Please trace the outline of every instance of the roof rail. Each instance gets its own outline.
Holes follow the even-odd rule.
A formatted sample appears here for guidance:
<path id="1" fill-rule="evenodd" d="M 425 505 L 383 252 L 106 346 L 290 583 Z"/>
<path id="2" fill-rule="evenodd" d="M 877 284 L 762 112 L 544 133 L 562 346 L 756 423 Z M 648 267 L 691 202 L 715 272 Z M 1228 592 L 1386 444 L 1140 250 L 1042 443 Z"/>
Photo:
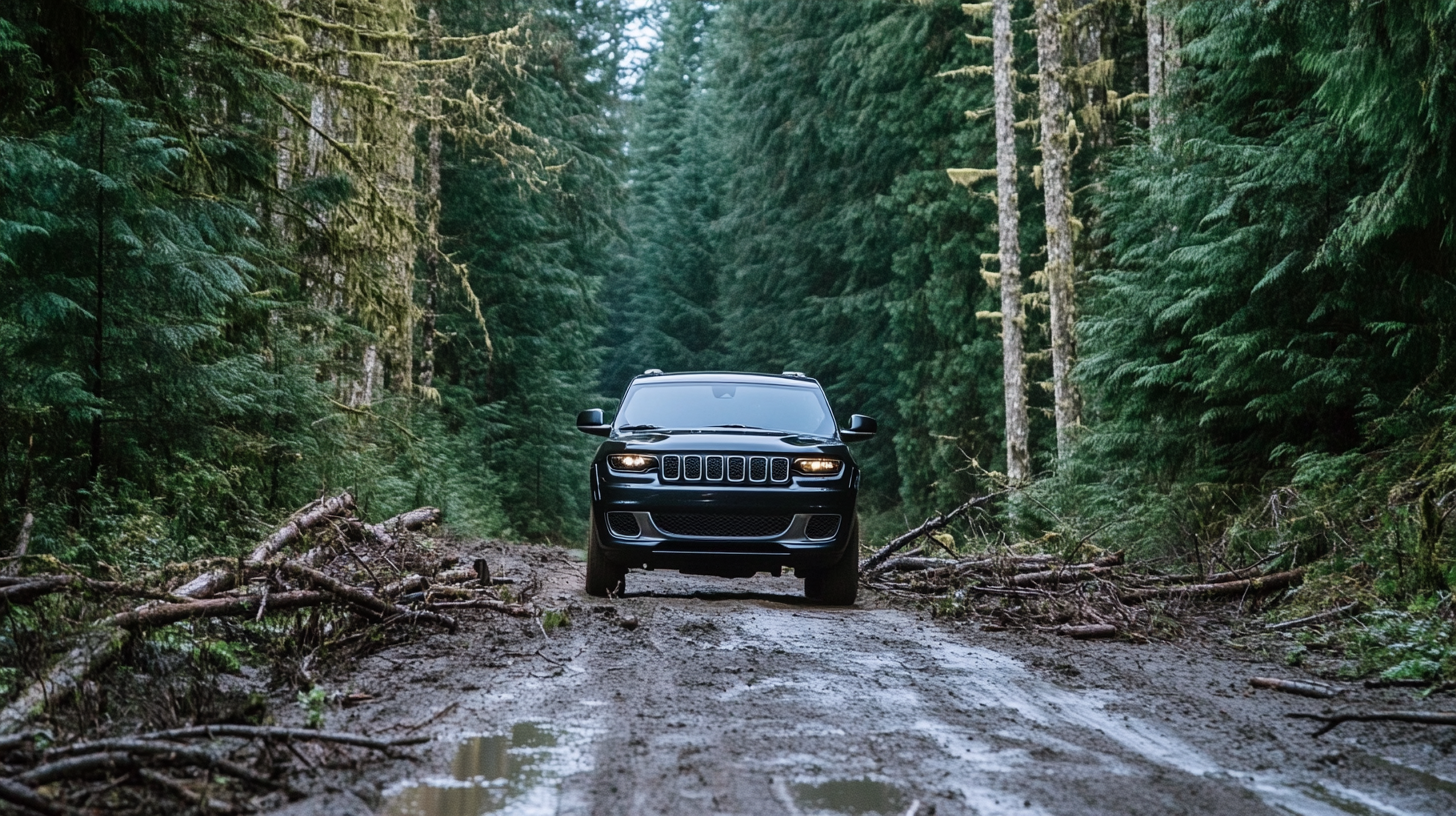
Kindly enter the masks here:
<path id="1" fill-rule="evenodd" d="M 644 371 L 644 376 L 660 375 L 664 373 L 661 369 L 655 368 L 651 368 Z"/>
<path id="2" fill-rule="evenodd" d="M 807 379 L 806 375 L 802 372 L 792 371 L 784 371 L 781 376 L 786 376 L 799 378 L 803 378 Z"/>

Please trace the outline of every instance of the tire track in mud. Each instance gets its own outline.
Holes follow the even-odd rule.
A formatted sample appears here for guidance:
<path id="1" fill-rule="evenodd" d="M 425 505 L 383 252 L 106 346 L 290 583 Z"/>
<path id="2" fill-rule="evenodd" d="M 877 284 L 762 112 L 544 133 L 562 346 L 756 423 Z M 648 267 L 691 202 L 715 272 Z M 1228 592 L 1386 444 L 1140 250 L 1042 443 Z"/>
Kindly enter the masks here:
<path id="1" fill-rule="evenodd" d="M 1271 718 L 1290 701 L 1208 692 L 1213 677 L 1250 672 L 1247 664 L 1211 657 L 1190 646 L 1041 643 L 928 621 L 896 608 L 822 609 L 776 594 L 797 586 L 787 578 L 720 583 L 661 573 L 633 576 L 632 593 L 603 615 L 581 596 L 572 628 L 554 641 L 559 657 L 540 671 L 482 681 L 463 708 L 469 716 L 441 723 L 441 732 L 487 734 L 489 761 L 474 766 L 455 757 L 452 772 L 392 784 L 381 812 L 390 816 L 474 816 L 478 814 L 902 814 L 918 800 L 921 814 L 1065 814 L 1439 814 L 1456 812 L 1456 784 L 1363 749 L 1354 741 L 1311 743 L 1301 729 Z M 627 632 L 612 621 L 627 613 L 642 619 L 639 628 Z M 524 725 L 547 737 L 510 740 Z M 1338 747 L 1342 758 L 1325 762 L 1314 755 Z"/>

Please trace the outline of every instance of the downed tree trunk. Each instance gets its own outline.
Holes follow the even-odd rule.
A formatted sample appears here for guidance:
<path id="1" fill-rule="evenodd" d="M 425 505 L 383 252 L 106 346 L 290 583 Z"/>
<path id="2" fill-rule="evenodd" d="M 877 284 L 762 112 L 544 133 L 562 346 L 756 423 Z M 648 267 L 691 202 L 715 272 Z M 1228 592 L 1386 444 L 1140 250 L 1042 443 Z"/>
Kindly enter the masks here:
<path id="1" fill-rule="evenodd" d="M 116 656 L 129 637 L 126 630 L 96 629 L 83 636 L 81 642 L 60 658 L 45 676 L 30 686 L 0 712 L 0 734 L 16 731 L 53 701 L 64 699 L 77 687 L 89 671 L 106 666 Z"/>
<path id="2" fill-rule="evenodd" d="M 1250 681 L 1251 686 L 1314 698 L 1328 699 L 1344 693 L 1343 689 L 1316 682 L 1289 680 L 1264 677 L 1252 677 Z"/>
<path id="3" fill-rule="evenodd" d="M 1342 723 L 1349 722 L 1396 721 L 1432 725 L 1456 725 L 1456 712 L 1389 711 L 1387 712 L 1351 712 L 1326 715 L 1322 714 L 1294 712 L 1285 715 L 1291 718 L 1312 719 L 1326 724 L 1310 736 L 1320 737 Z"/>
<path id="4" fill-rule="evenodd" d="M 994 498 L 1001 495 L 999 492 L 971 499 L 948 513 L 929 519 L 918 527 L 898 537 L 861 562 L 860 569 L 862 573 L 873 571 L 891 555 L 922 536 L 945 527 L 957 518 L 974 509 L 986 506 Z"/>
<path id="5" fill-rule="evenodd" d="M 343 515 L 354 509 L 354 498 L 346 492 L 330 498 L 320 500 L 302 509 L 278 530 L 262 542 L 243 562 L 243 567 L 255 567 L 263 564 L 287 547 L 302 539 L 307 531 L 330 517 Z M 174 594 L 194 598 L 204 598 L 229 588 L 234 584 L 235 574 L 229 570 L 215 570 L 199 576 L 176 590 Z"/>
<path id="6" fill-rule="evenodd" d="M 173 601 L 179 599 L 174 595 L 116 582 L 101 581 L 73 575 L 37 575 L 19 579 L 6 579 L 0 587 L 0 603 L 9 603 L 15 605 L 24 605 L 50 594 L 69 589 L 82 589 L 111 595 Z"/>
<path id="7" fill-rule="evenodd" d="M 1137 589 L 1121 593 L 1120 598 L 1123 603 L 1135 603 L 1150 599 L 1164 598 L 1233 595 L 1249 592 L 1254 593 L 1283 588 L 1301 580 L 1305 572 L 1305 568 L 1299 568 L 1294 570 L 1266 575 L 1256 578 L 1219 583 Z"/>
<path id="8" fill-rule="evenodd" d="M 1094 579 L 1111 573 L 1111 567 L 1070 567 L 1031 573 L 1024 573 L 1007 577 L 1001 584 L 1006 586 L 1025 587 L 1046 584 L 1072 583 Z"/>

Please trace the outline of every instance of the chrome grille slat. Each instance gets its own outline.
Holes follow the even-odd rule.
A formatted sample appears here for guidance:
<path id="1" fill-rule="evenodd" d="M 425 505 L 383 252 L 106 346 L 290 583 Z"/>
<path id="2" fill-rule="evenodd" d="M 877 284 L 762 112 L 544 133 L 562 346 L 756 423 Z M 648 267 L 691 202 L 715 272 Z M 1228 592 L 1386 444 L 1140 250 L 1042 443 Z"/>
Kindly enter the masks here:
<path id="1" fill-rule="evenodd" d="M 746 473 L 746 458 L 743 456 L 728 456 L 727 475 L 728 480 L 732 482 L 741 482 L 745 479 Z"/>
<path id="2" fill-rule="evenodd" d="M 719 455 L 711 455 L 704 458 L 704 479 L 711 481 L 722 481 L 724 478 L 724 457 Z"/>
<path id="3" fill-rule="evenodd" d="M 758 483 L 765 482 L 768 478 L 768 464 L 767 457 L 761 456 L 754 456 L 749 458 L 748 477 L 749 481 Z"/>
<path id="4" fill-rule="evenodd" d="M 784 457 L 774 457 L 771 461 L 770 473 L 772 481 L 778 483 L 788 482 L 789 476 L 789 460 Z"/>

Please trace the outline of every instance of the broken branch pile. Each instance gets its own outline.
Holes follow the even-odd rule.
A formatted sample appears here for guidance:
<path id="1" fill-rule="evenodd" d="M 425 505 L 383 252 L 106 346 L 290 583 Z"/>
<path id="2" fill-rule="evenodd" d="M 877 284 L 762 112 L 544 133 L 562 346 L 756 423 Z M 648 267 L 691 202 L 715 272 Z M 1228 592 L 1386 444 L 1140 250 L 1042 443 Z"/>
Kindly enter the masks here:
<path id="1" fill-rule="evenodd" d="M 1253 598 L 1297 584 L 1303 578 L 1304 568 L 1263 572 L 1258 566 L 1205 575 L 1167 575 L 1128 569 L 1123 552 L 1101 553 L 1075 561 L 1050 553 L 1021 554 L 1009 552 L 957 556 L 946 547 L 947 557 L 929 557 L 919 548 L 895 555 L 921 538 L 941 529 L 974 509 L 986 506 L 995 497 L 983 495 L 900 536 L 860 563 L 862 583 L 888 595 L 935 602 L 940 612 L 971 613 L 994 618 L 1001 624 L 1035 626 L 1076 638 L 1096 638 L 1150 628 L 1152 616 L 1146 602 L 1159 601 L 1161 608 L 1200 600 Z"/>
<path id="2" fill-rule="evenodd" d="M 488 575 L 478 575 L 476 569 L 453 569 L 457 560 L 441 558 L 421 547 L 411 534 L 441 520 L 440 510 L 423 507 L 371 526 L 356 519 L 354 497 L 343 492 L 306 505 L 230 569 L 213 566 L 169 590 L 102 581 L 66 574 L 0 576 L 0 610 L 35 604 L 56 593 L 82 593 L 112 608 L 83 627 L 73 646 L 0 712 L 0 734 L 15 732 L 51 705 L 70 696 L 86 678 L 110 663 L 136 634 L 158 627 L 190 620 L 240 618 L 261 621 L 265 616 L 309 608 L 329 608 L 345 615 L 334 627 L 340 631 L 416 624 L 454 631 L 458 622 L 440 609 L 469 606 L 521 617 L 532 615 L 530 607 L 502 595 Z M 115 601 L 124 598 L 150 599 L 138 606 L 116 610 Z"/>

